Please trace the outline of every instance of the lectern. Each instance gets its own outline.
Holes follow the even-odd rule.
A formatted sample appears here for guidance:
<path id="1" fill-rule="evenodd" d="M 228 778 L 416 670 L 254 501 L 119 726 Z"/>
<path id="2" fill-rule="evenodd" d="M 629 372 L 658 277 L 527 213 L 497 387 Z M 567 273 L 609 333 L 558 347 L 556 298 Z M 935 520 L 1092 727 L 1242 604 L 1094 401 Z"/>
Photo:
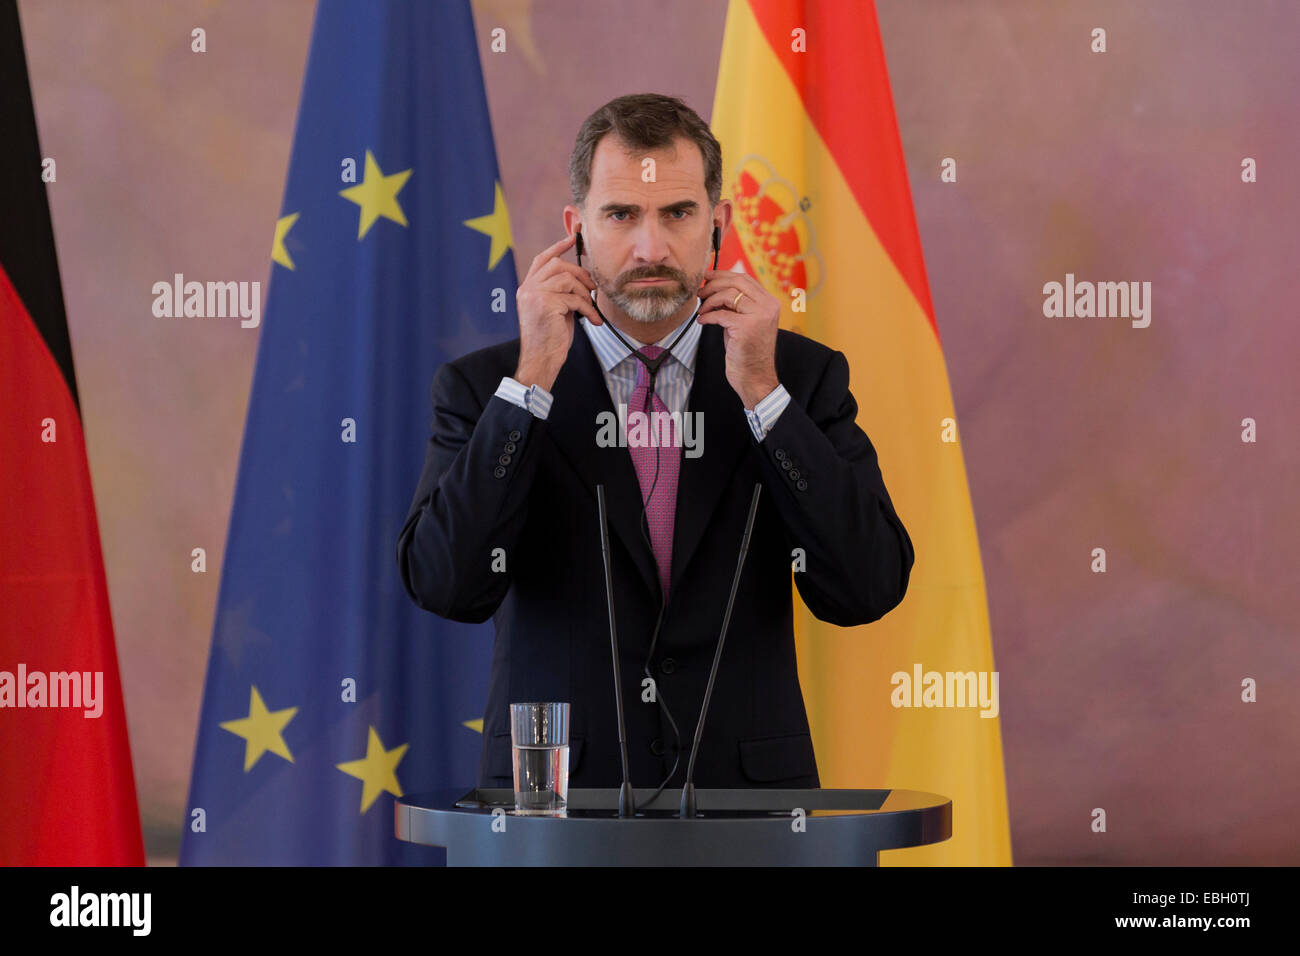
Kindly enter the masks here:
<path id="1" fill-rule="evenodd" d="M 618 818 L 618 789 L 570 789 L 566 816 L 530 816 L 514 814 L 514 791 L 507 788 L 476 788 L 467 793 L 460 789 L 406 795 L 395 802 L 395 833 L 399 840 L 446 848 L 448 866 L 544 866 L 548 865 L 717 866 L 876 866 L 879 851 L 937 843 L 951 837 L 951 800 L 936 794 L 903 790 L 805 789 L 698 789 L 696 818 L 679 818 L 680 789 L 665 789 L 651 802 L 652 789 L 635 789 L 636 816 Z"/>

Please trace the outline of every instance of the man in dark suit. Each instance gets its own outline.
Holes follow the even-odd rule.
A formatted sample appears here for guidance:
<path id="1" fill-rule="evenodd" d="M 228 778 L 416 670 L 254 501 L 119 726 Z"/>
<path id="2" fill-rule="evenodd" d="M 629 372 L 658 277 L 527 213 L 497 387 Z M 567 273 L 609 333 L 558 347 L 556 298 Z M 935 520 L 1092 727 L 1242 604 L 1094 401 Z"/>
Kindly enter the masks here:
<path id="1" fill-rule="evenodd" d="M 575 203 L 565 207 L 566 237 L 537 256 L 517 293 L 521 338 L 449 361 L 433 377 L 433 435 L 396 556 L 405 586 L 417 605 L 452 620 L 478 622 L 494 616 L 496 629 L 478 786 L 512 787 L 509 702 L 570 701 L 570 786 L 617 787 L 622 777 L 595 488 L 605 486 L 631 779 L 636 787 L 682 784 L 755 483 L 762 483 L 760 504 L 705 724 L 694 780 L 703 788 L 820 787 L 796 665 L 790 580 L 818 619 L 846 627 L 876 621 L 903 600 L 914 557 L 911 540 L 892 506 L 870 441 L 858 426 L 845 355 L 778 327 L 781 302 L 750 275 L 704 270 L 731 218 L 731 202 L 721 199 L 721 149 L 702 120 L 678 99 L 648 94 L 619 97 L 587 118 L 569 163 Z M 592 257 L 589 271 L 560 258 L 575 242 Z"/>

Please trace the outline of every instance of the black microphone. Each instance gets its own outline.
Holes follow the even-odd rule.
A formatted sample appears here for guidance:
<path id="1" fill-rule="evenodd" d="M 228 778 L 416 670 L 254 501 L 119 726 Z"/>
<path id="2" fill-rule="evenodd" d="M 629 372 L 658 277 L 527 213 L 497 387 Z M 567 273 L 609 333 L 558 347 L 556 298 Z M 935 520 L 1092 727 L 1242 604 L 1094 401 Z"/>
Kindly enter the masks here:
<path id="1" fill-rule="evenodd" d="M 634 797 L 630 778 L 629 763 L 619 662 L 619 653 L 617 637 L 607 522 L 607 515 L 604 488 L 602 484 L 596 484 L 601 543 L 610 631 L 620 753 L 622 768 L 622 782 L 619 794 L 619 818 L 631 816 L 635 813 Z"/>
<path id="2" fill-rule="evenodd" d="M 692 818 L 696 816 L 696 794 L 693 779 L 693 772 L 708 708 L 741 576 L 750 541 L 761 492 L 761 483 L 756 481 L 748 515 L 720 634 L 704 695 L 701 710 L 687 767 L 685 781 L 681 793 L 680 818 Z"/>

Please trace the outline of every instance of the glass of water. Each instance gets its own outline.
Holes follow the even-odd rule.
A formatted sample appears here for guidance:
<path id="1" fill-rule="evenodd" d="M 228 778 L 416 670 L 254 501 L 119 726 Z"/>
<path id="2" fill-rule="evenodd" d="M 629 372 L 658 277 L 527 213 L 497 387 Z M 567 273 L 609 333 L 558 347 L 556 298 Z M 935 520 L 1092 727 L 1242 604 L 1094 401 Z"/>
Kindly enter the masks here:
<path id="1" fill-rule="evenodd" d="M 544 703 L 514 703 L 510 704 L 514 784 L 517 812 L 524 814 L 549 815 L 565 815 L 567 802 L 569 758 L 569 703 L 548 702 Z"/>

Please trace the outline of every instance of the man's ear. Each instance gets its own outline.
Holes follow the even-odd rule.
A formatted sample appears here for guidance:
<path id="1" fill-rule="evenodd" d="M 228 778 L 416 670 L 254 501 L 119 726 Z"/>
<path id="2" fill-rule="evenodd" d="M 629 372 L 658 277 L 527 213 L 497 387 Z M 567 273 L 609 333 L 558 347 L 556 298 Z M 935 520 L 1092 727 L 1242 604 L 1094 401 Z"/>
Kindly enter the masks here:
<path id="1" fill-rule="evenodd" d="M 583 225 L 580 208 L 572 204 L 566 204 L 563 211 L 563 224 L 566 234 L 572 231 L 581 236 Z M 585 245 L 582 249 L 585 254 Z M 575 247 L 579 246 L 575 241 Z"/>
<path id="2" fill-rule="evenodd" d="M 720 213 L 720 215 L 715 215 L 714 222 L 714 227 L 719 230 L 720 236 L 725 235 L 731 223 L 733 210 L 732 201 L 724 198 L 720 200 L 714 210 L 715 214 Z"/>

